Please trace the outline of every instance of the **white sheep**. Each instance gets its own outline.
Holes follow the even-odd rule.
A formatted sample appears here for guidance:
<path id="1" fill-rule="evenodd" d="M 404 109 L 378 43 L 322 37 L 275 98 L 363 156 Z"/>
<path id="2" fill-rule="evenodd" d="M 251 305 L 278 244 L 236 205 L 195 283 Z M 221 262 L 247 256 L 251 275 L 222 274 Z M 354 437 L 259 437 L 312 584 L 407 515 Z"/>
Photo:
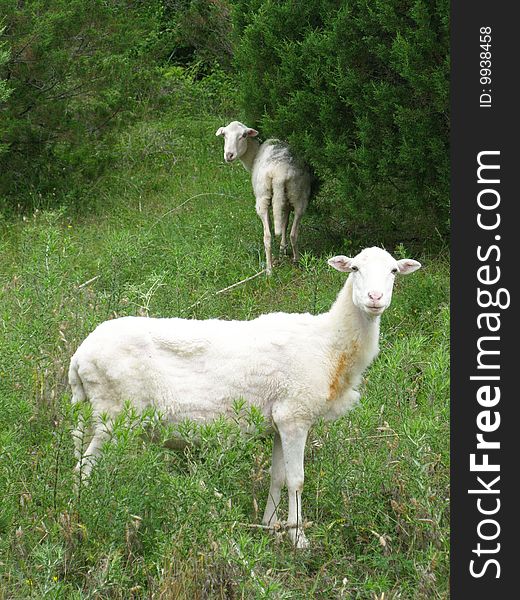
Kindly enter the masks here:
<path id="1" fill-rule="evenodd" d="M 85 449 L 82 443 L 82 427 L 74 432 L 78 472 L 86 477 L 110 432 L 110 423 L 122 410 L 126 400 L 139 412 L 150 406 L 155 407 L 172 423 L 190 420 L 205 424 L 222 415 L 232 417 L 234 401 L 239 398 L 260 410 L 274 434 L 270 489 L 262 523 L 272 526 L 278 522 L 277 510 L 283 485 L 288 485 L 289 503 L 287 527 L 292 540 L 299 549 L 308 545 L 302 528 L 301 497 L 304 478 L 304 449 L 309 428 L 320 418 L 335 419 L 353 407 L 359 400 L 358 388 L 362 374 L 378 353 L 380 316 L 390 304 L 395 274 L 410 274 L 422 265 L 411 259 L 396 260 L 383 249 L 369 247 L 353 258 L 338 255 L 327 262 L 337 270 L 351 273 L 330 310 L 324 314 L 269 313 L 250 321 L 194 320 L 174 318 L 123 317 L 102 323 L 82 343 L 72 358 L 68 375 L 74 402 L 90 401 L 93 417 Z"/>
<path id="2" fill-rule="evenodd" d="M 275 236 L 281 235 L 280 253 L 285 254 L 287 250 L 287 231 L 290 210 L 294 210 L 294 216 L 290 236 L 293 253 L 293 259 L 296 263 L 299 257 L 298 246 L 298 236 L 300 221 L 307 207 L 311 191 L 311 175 L 308 169 L 295 158 L 286 144 L 276 139 L 269 139 L 262 143 L 255 139 L 259 132 L 237 121 L 233 121 L 226 126 L 218 129 L 215 135 L 224 137 L 224 160 L 229 163 L 239 159 L 247 170 L 251 173 L 253 189 L 256 200 L 256 211 L 262 222 L 264 233 L 264 245 L 266 257 L 266 270 L 269 275 L 272 271 L 271 234 L 269 220 L 269 209 L 272 204 Z"/>

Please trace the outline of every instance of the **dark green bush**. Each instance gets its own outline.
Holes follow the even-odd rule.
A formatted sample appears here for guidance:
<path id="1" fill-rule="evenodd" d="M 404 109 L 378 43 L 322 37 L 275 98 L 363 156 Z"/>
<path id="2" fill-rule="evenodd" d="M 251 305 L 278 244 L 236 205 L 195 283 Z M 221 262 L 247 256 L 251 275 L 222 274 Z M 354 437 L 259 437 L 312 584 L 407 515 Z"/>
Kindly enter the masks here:
<path id="1" fill-rule="evenodd" d="M 259 127 L 263 135 L 286 138 L 312 166 L 324 184 L 316 202 L 323 212 L 330 211 L 346 233 L 368 234 L 374 240 L 423 238 L 447 233 L 449 193 L 448 102 L 449 50 L 449 3 L 445 0 L 352 0 L 348 1 L 320 0 L 310 3 L 293 0 L 236 0 L 234 9 L 235 59 L 239 91 L 248 124 Z"/>
<path id="2" fill-rule="evenodd" d="M 162 0 L 162 20 L 164 25 L 162 29 L 162 37 L 167 54 L 163 52 L 163 59 L 174 64 L 186 65 L 199 62 L 211 71 L 216 63 L 226 70 L 230 70 L 233 49 L 231 35 L 230 0 Z"/>
<path id="3" fill-rule="evenodd" d="M 9 96 L 11 91 L 6 80 L 2 77 L 0 77 L 0 156 L 5 149 L 5 145 L 2 141 L 2 125 L 3 119 L 1 118 L 4 110 L 5 110 L 5 103 Z M 10 57 L 10 51 L 5 42 L 0 42 L 0 72 L 2 71 L 2 67 L 7 63 Z M 4 29 L 0 27 L 0 37 L 3 33 Z"/>
<path id="4" fill-rule="evenodd" d="M 105 164 L 111 147 L 107 135 L 118 123 L 127 121 L 141 100 L 147 97 L 154 77 L 153 52 L 156 43 L 159 2 L 134 2 L 130 0 L 115 2 L 72 0 L 38 0 L 22 3 L 11 0 L 0 0 L 0 13 L 3 17 L 0 43 L 11 49 L 8 55 L 0 48 L 0 81 L 5 80 L 11 92 L 1 110 L 0 142 L 4 148 L 0 159 L 0 194 L 27 196 L 30 189 L 39 194 L 49 193 L 66 181 L 68 186 L 78 178 L 92 179 Z"/>

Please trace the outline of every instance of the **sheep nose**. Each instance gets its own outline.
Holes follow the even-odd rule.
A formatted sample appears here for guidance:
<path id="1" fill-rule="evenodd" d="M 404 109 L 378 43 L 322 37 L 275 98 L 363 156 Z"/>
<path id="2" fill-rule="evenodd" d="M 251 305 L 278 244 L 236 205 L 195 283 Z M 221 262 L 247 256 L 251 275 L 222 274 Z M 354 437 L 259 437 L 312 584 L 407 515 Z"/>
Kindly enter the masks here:
<path id="1" fill-rule="evenodd" d="M 232 152 L 226 152 L 225 157 L 226 160 L 229 161 L 233 160 L 234 156 L 234 153 Z"/>
<path id="2" fill-rule="evenodd" d="M 383 293 L 378 291 L 369 291 L 368 294 L 369 298 L 374 301 L 379 301 L 383 297 Z"/>

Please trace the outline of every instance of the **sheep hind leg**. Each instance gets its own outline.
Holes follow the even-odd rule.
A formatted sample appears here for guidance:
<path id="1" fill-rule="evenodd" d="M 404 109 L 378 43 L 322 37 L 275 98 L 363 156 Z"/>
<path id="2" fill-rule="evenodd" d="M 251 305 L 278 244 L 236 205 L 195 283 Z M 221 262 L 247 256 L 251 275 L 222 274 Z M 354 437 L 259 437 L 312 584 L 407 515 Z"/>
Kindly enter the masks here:
<path id="1" fill-rule="evenodd" d="M 282 215 L 281 232 L 280 256 L 286 256 L 287 254 L 288 243 L 287 242 L 287 233 L 289 218 L 290 211 L 288 207 L 286 207 Z"/>
<path id="2" fill-rule="evenodd" d="M 98 415 L 97 417 L 93 417 L 92 432 L 92 436 L 85 451 L 81 453 L 80 457 L 75 467 L 76 479 L 76 487 L 87 481 L 97 458 L 101 453 L 102 445 L 110 438 L 111 432 L 111 421 L 103 422 Z"/>
<path id="3" fill-rule="evenodd" d="M 299 261 L 299 256 L 298 241 L 300 224 L 302 217 L 306 210 L 308 204 L 310 193 L 310 185 L 306 178 L 292 178 L 287 181 L 287 194 L 288 200 L 294 211 L 294 217 L 290 233 L 290 237 L 293 254 L 293 262 L 296 263 Z"/>
<path id="4" fill-rule="evenodd" d="M 273 440 L 272 460 L 271 471 L 271 479 L 269 493 L 264 514 L 262 521 L 263 525 L 274 527 L 279 523 L 277 511 L 280 501 L 281 491 L 285 483 L 285 468 L 281 440 L 279 435 L 275 432 Z"/>
<path id="5" fill-rule="evenodd" d="M 78 426 L 73 430 L 72 434 L 74 446 L 74 454 L 78 465 L 84 453 L 91 441 L 93 436 L 93 429 L 91 424 L 87 422 L 83 415 L 81 413 L 78 418 Z"/>
<path id="6" fill-rule="evenodd" d="M 258 213 L 263 225 L 263 229 L 264 233 L 263 237 L 265 253 L 266 257 L 266 271 L 267 275 L 272 275 L 272 262 L 271 235 L 269 221 L 269 216 L 268 207 L 267 207 Z"/>
<path id="7" fill-rule="evenodd" d="M 295 211 L 294 217 L 291 229 L 290 236 L 291 244 L 293 252 L 293 262 L 296 263 L 299 261 L 298 240 L 300 222 L 303 215 L 304 214 L 297 211 Z"/>
<path id="8" fill-rule="evenodd" d="M 286 254 L 287 244 L 287 230 L 289 215 L 289 206 L 287 203 L 285 186 L 285 182 L 283 181 L 273 181 L 272 188 L 272 203 L 274 227 L 274 232 L 276 236 L 281 235 L 280 251 L 280 255 L 283 256 Z"/>

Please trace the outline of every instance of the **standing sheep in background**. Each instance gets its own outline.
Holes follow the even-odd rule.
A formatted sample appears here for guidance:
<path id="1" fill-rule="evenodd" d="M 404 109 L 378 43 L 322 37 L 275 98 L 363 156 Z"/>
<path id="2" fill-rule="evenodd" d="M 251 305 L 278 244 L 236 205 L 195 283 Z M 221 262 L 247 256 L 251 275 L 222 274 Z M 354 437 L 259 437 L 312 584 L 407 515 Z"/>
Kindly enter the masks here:
<path id="1" fill-rule="evenodd" d="M 234 400 L 243 398 L 247 406 L 257 406 L 274 433 L 270 488 L 263 519 L 264 525 L 273 526 L 278 522 L 277 510 L 283 485 L 288 487 L 289 505 L 287 525 L 290 538 L 299 549 L 308 545 L 303 529 L 301 498 L 304 480 L 304 450 L 309 429 L 321 417 L 330 420 L 340 417 L 357 404 L 360 395 L 357 390 L 364 371 L 377 356 L 381 313 L 390 305 L 395 275 L 412 273 L 422 265 L 411 259 L 396 260 L 383 249 L 369 247 L 353 258 L 338 255 L 327 262 L 337 270 L 351 273 L 330 310 L 324 314 L 269 313 L 250 321 L 198 320 L 171 318 L 124 317 L 104 322 L 89 335 L 72 357 L 69 374 L 73 403 L 90 401 L 93 417 L 88 433 L 80 427 L 73 433 L 79 476 L 88 476 L 105 440 L 109 438 L 111 424 L 128 400 L 139 413 L 152 405 L 170 421 L 176 423 L 189 419 L 203 424 L 222 416 L 233 418 Z"/>
<path id="2" fill-rule="evenodd" d="M 216 136 L 224 136 L 224 158 L 226 162 L 232 162 L 238 158 L 251 174 L 254 193 L 256 200 L 256 211 L 262 221 L 264 233 L 264 243 L 266 258 L 266 270 L 269 275 L 272 271 L 271 233 L 269 222 L 269 208 L 272 204 L 275 235 L 281 235 L 280 253 L 285 255 L 287 248 L 287 230 L 290 210 L 295 212 L 290 234 L 294 262 L 298 262 L 298 232 L 301 219 L 307 207 L 311 191 L 311 172 L 295 158 L 286 144 L 276 139 L 269 139 L 262 143 L 255 139 L 259 132 L 237 121 L 233 121 L 225 127 L 221 127 L 216 131 Z"/>

